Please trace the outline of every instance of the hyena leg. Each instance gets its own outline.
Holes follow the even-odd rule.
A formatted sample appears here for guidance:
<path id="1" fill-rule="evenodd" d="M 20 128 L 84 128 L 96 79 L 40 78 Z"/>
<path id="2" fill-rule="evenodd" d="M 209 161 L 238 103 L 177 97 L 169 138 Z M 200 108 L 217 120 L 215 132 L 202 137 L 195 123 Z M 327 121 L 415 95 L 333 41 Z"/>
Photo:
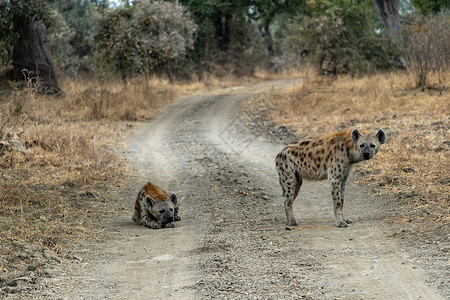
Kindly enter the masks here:
<path id="1" fill-rule="evenodd" d="M 132 220 L 135 222 L 139 222 L 141 218 L 139 210 L 136 207 L 132 216 Z"/>
<path id="2" fill-rule="evenodd" d="M 281 151 L 277 156 L 275 161 L 276 163 L 276 168 L 279 176 L 279 180 L 285 200 L 284 204 L 287 218 L 287 225 L 297 226 L 297 223 L 293 214 L 293 203 L 298 194 L 302 181 L 297 170 L 295 168 L 287 159 L 286 154 Z"/>
<path id="3" fill-rule="evenodd" d="M 139 214 L 136 210 L 135 208 L 133 215 L 132 214 L 132 219 L 134 222 L 138 222 Z"/>
<path id="4" fill-rule="evenodd" d="M 284 204 L 286 213 L 287 220 L 287 224 L 291 226 L 297 226 L 298 224 L 295 219 L 293 212 L 293 204 L 299 192 L 302 182 L 297 172 L 291 169 L 290 172 L 286 172 L 280 175 L 280 183 L 281 183 L 285 198 Z"/>
<path id="5" fill-rule="evenodd" d="M 338 180 L 333 181 L 332 179 L 331 182 L 331 189 L 333 201 L 335 218 L 336 218 L 336 223 L 337 227 L 347 227 L 347 222 L 344 220 L 342 212 L 343 205 L 344 201 L 341 188 L 342 186 L 342 181 Z"/>
<path id="6" fill-rule="evenodd" d="M 293 214 L 293 203 L 295 200 L 301 187 L 302 183 L 301 181 L 298 181 L 294 183 L 294 185 L 293 189 L 289 190 L 289 188 L 287 189 L 286 194 L 286 198 L 284 203 L 287 219 L 287 224 L 291 226 L 296 226 L 298 225 Z"/>
<path id="7" fill-rule="evenodd" d="M 341 184 L 341 188 L 342 202 L 342 208 L 343 210 L 344 199 L 345 189 L 348 177 L 350 172 L 348 172 L 346 176 L 344 178 Z M 351 220 L 344 217 L 343 216 L 344 221 L 348 224 L 351 224 L 352 222 Z"/>
<path id="8" fill-rule="evenodd" d="M 180 221 L 181 219 L 181 218 L 178 214 L 178 207 L 175 207 L 174 210 L 174 221 Z"/>

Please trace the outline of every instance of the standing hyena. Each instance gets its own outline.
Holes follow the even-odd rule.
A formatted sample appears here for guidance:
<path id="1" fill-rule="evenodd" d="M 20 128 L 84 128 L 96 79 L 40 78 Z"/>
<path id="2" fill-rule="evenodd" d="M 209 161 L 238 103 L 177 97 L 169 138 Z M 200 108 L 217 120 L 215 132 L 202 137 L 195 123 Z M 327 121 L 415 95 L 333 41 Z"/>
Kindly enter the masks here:
<path id="1" fill-rule="evenodd" d="M 179 221 L 178 210 L 179 200 L 175 193 L 170 195 L 160 188 L 149 182 L 139 191 L 135 204 L 135 209 L 132 218 L 134 222 L 138 223 L 150 228 L 157 229 L 164 227 L 168 228 L 170 227 L 174 227 L 173 221 Z"/>
<path id="2" fill-rule="evenodd" d="M 279 179 L 285 199 L 285 207 L 288 225 L 296 226 L 297 224 L 293 214 L 293 203 L 299 192 L 303 179 L 312 180 L 322 180 L 327 178 L 331 184 L 331 189 L 334 206 L 334 210 L 337 227 L 346 227 L 351 221 L 344 218 L 342 212 L 344 200 L 343 196 L 346 182 L 353 164 L 365 160 L 372 158 L 377 152 L 380 145 L 386 142 L 386 133 L 381 129 L 374 135 L 363 135 L 356 128 L 353 131 L 349 131 L 339 132 L 309 140 L 301 141 L 295 144 L 288 145 L 276 156 L 276 167 L 279 175 Z"/>

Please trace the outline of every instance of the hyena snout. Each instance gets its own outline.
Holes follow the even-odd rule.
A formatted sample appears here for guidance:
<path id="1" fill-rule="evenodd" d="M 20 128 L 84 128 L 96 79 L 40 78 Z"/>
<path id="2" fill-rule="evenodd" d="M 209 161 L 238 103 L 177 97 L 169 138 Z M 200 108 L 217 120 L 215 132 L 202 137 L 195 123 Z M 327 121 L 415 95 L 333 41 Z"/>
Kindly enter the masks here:
<path id="1" fill-rule="evenodd" d="M 363 157 L 366 161 L 367 160 L 373 157 L 373 155 L 369 149 L 365 149 L 363 152 Z"/>
<path id="2" fill-rule="evenodd" d="M 374 143 L 370 143 L 369 145 L 362 148 L 361 151 L 362 157 L 365 161 L 366 160 L 373 158 L 377 152 L 377 147 Z"/>
<path id="3" fill-rule="evenodd" d="M 158 218 L 159 222 L 163 224 L 167 224 L 173 222 L 174 220 L 174 213 L 172 208 L 172 210 L 168 209 L 162 209 L 157 212 L 157 213 L 153 214 Z"/>
<path id="4" fill-rule="evenodd" d="M 171 212 L 169 211 L 164 214 L 162 223 L 165 224 L 170 223 L 174 221 L 174 217 L 173 212 Z"/>

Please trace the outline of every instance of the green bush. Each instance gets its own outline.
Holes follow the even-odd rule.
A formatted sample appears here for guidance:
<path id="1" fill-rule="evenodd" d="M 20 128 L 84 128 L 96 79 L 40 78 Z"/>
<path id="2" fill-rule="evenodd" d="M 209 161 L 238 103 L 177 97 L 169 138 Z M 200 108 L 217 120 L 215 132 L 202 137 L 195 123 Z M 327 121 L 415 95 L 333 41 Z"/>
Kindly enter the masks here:
<path id="1" fill-rule="evenodd" d="M 196 26 L 185 9 L 177 3 L 172 3 L 160 1 L 134 1 L 132 6 L 121 7 L 111 11 L 106 12 L 100 23 L 100 28 L 96 38 L 98 48 L 102 61 L 102 65 L 106 65 L 105 71 L 111 70 L 120 73 L 123 79 L 138 74 L 149 75 L 156 69 L 170 60 L 184 56 L 187 50 L 193 46 L 193 34 L 196 30 Z"/>
<path id="2" fill-rule="evenodd" d="M 100 11 L 106 9 L 100 2 L 92 1 L 69 0 L 63 1 L 55 1 L 51 3 L 52 13 L 49 19 L 50 25 L 47 31 L 53 58 L 55 63 L 55 67 L 61 70 L 67 75 L 75 77 L 80 73 L 87 73 L 95 71 L 96 49 L 94 38 L 98 31 L 98 24 L 101 17 Z"/>
<path id="3" fill-rule="evenodd" d="M 291 37 L 287 39 L 294 46 L 296 41 L 310 52 L 309 60 L 319 67 L 321 74 L 349 73 L 353 74 L 370 72 L 374 70 L 385 69 L 393 66 L 398 59 L 399 54 L 395 47 L 383 32 L 383 25 L 379 22 L 379 18 L 369 1 L 360 2 L 343 0 L 333 1 L 320 0 L 320 1 L 309 2 L 310 7 L 309 16 L 302 18 L 300 22 L 292 23 L 290 27 Z"/>

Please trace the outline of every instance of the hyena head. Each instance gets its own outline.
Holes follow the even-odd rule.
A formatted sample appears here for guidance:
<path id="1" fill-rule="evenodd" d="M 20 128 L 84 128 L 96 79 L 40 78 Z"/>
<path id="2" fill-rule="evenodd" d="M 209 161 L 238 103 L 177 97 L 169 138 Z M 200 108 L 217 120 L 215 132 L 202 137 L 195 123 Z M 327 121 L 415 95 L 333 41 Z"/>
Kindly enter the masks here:
<path id="1" fill-rule="evenodd" d="M 145 205 L 147 209 L 161 224 L 165 224 L 170 223 L 174 221 L 174 210 L 179 204 L 178 198 L 176 194 L 172 194 L 168 199 L 164 200 L 155 200 L 151 198 L 151 197 L 147 195 L 144 200 Z"/>
<path id="2" fill-rule="evenodd" d="M 385 132 L 381 129 L 374 135 L 364 135 L 360 133 L 357 129 L 354 129 L 351 134 L 352 143 L 356 144 L 358 151 L 359 151 L 358 156 L 359 160 L 367 160 L 372 158 L 378 151 L 380 145 L 386 143 L 386 136 Z"/>

